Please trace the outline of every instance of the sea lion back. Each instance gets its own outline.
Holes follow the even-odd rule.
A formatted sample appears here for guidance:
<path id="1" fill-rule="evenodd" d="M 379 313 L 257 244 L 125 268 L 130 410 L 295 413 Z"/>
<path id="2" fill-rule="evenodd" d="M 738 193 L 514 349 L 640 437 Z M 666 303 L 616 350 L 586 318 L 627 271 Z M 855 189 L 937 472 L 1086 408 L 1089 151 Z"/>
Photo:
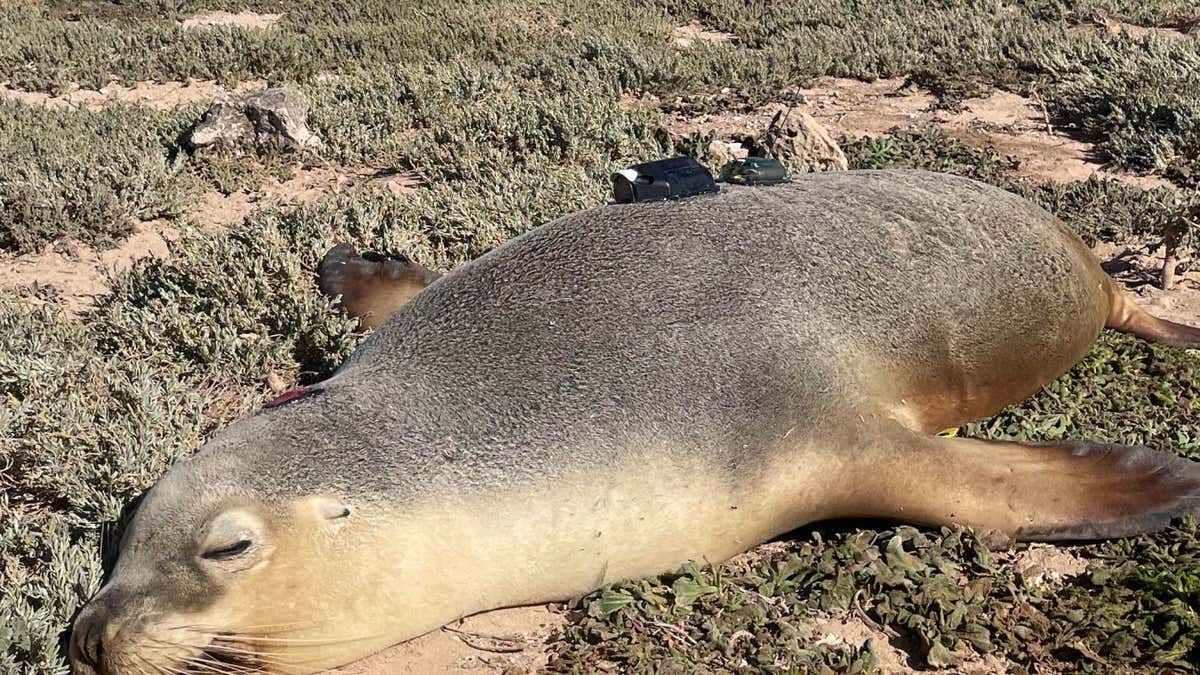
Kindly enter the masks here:
<path id="1" fill-rule="evenodd" d="M 1011 342 L 1014 335 L 1047 330 L 1098 332 L 1103 322 L 1094 300 L 1102 282 L 1083 244 L 1049 213 L 1005 191 L 965 179 L 920 171 L 860 171 L 806 175 L 780 187 L 726 187 L 720 194 L 670 202 L 606 206 L 566 216 L 519 237 L 437 281 L 403 307 L 361 346 L 344 368 L 414 373 L 467 394 L 473 405 L 503 395 L 555 401 L 568 417 L 606 407 L 586 394 L 571 402 L 572 386 L 608 390 L 611 405 L 698 414 L 757 418 L 764 408 L 792 406 L 801 417 L 819 414 L 824 396 L 835 395 L 865 376 L 860 360 L 888 353 L 893 361 L 923 364 L 949 356 L 964 363 L 978 346 Z M 1048 307 L 1062 326 L 1045 326 Z M 754 391 L 771 381 L 771 396 Z"/>

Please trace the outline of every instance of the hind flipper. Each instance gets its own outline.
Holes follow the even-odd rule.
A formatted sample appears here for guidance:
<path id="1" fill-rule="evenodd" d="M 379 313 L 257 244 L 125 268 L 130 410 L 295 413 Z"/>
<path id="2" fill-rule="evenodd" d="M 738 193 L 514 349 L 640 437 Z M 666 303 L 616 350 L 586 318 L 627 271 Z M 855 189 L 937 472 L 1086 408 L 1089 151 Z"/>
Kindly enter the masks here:
<path id="1" fill-rule="evenodd" d="M 857 490 L 850 490 L 838 515 L 880 517 L 929 525 L 959 525 L 1004 531 L 1018 540 L 1052 541 L 1089 540 L 1130 536 L 1162 529 L 1177 517 L 1200 514 L 1200 462 L 1146 448 L 1071 441 L 1035 444 L 932 437 L 897 427 L 884 433 L 871 465 L 858 470 Z"/>
<path id="2" fill-rule="evenodd" d="M 1110 311 L 1106 326 L 1122 332 L 1130 333 L 1145 340 L 1170 346 L 1191 349 L 1200 349 L 1200 328 L 1177 323 L 1153 316 L 1134 303 L 1125 293 L 1112 284 L 1109 289 L 1110 301 Z"/>
<path id="3" fill-rule="evenodd" d="M 326 253 L 318 268 L 320 291 L 330 298 L 338 297 L 349 315 L 359 320 L 359 325 L 364 329 L 374 329 L 418 292 L 438 278 L 437 274 L 415 262 L 368 253 L 358 254 L 350 244 L 339 244 Z"/>

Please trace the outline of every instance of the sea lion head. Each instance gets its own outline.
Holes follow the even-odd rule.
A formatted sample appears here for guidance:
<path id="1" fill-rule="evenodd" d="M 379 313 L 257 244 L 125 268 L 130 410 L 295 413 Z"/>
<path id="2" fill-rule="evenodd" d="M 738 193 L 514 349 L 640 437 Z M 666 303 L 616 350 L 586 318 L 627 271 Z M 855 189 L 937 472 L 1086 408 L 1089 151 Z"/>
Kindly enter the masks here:
<path id="1" fill-rule="evenodd" d="M 264 468 L 244 461 L 245 452 L 232 452 L 240 441 L 225 441 L 173 466 L 143 499 L 121 539 L 117 561 L 109 580 L 77 615 L 68 649 L 73 672 L 83 675 L 119 675 L 153 673 L 192 674 L 302 673 L 345 662 L 380 647 L 361 636 L 363 622 L 341 620 L 364 592 L 361 583 L 349 584 L 356 546 L 348 542 L 359 509 L 337 495 L 309 490 L 288 492 L 268 489 L 269 481 L 254 481 Z"/>

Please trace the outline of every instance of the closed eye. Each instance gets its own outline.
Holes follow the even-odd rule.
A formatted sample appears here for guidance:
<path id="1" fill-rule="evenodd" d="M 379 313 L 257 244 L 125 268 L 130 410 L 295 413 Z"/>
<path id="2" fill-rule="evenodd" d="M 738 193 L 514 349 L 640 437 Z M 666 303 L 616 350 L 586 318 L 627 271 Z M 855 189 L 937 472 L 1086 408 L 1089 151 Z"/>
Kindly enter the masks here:
<path id="1" fill-rule="evenodd" d="M 202 558 L 213 560 L 222 560 L 235 557 L 245 552 L 251 547 L 252 543 L 250 540 L 241 540 L 231 545 L 216 549 L 209 550 L 202 554 Z"/>

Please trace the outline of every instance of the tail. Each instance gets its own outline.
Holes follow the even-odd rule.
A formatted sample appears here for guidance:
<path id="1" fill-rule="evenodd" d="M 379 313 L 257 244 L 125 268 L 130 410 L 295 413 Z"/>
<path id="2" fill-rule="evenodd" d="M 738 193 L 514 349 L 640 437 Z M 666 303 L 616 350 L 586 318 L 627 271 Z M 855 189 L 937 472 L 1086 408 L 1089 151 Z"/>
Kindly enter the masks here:
<path id="1" fill-rule="evenodd" d="M 350 316 L 357 319 L 362 329 L 374 329 L 414 295 L 438 278 L 437 274 L 413 261 L 386 257 L 372 253 L 358 254 L 350 244 L 339 244 L 326 253 L 318 267 L 319 285 L 321 292 L 331 298 L 338 298 Z"/>
<path id="2" fill-rule="evenodd" d="M 1148 341 L 1179 348 L 1200 349 L 1200 328 L 1177 323 L 1153 316 L 1138 306 L 1114 284 L 1109 283 L 1110 311 L 1106 326 L 1122 332 L 1129 333 Z"/>
<path id="3" fill-rule="evenodd" d="M 843 497 L 838 516 L 879 517 L 928 525 L 958 525 L 1002 531 L 1019 540 L 1040 541 L 1092 540 L 1131 536 L 1163 529 L 1178 517 L 1200 515 L 1200 462 L 1143 447 L 1065 441 L 1043 444 L 1030 444 L 926 436 L 897 427 L 884 434 L 877 460 L 855 472 L 857 484 Z"/>

